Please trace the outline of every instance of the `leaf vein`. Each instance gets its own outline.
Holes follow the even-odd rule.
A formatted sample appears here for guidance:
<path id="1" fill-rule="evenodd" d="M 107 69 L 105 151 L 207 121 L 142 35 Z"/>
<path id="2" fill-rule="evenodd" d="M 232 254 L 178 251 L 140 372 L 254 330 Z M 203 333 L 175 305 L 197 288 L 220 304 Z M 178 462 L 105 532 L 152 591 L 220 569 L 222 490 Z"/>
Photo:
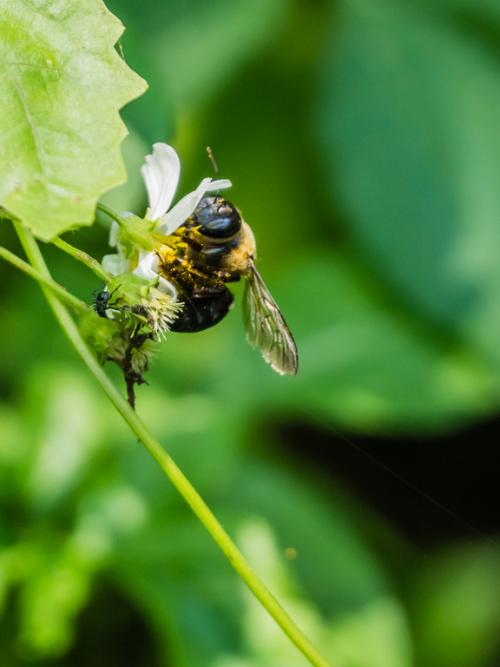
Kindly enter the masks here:
<path id="1" fill-rule="evenodd" d="M 47 181 L 46 174 L 45 155 L 40 137 L 27 101 L 21 86 L 12 72 L 10 72 L 9 77 L 17 94 L 25 115 L 27 123 L 31 131 L 32 136 L 35 149 L 35 154 L 40 167 L 41 172 L 43 176 L 43 186 L 47 191 Z"/>

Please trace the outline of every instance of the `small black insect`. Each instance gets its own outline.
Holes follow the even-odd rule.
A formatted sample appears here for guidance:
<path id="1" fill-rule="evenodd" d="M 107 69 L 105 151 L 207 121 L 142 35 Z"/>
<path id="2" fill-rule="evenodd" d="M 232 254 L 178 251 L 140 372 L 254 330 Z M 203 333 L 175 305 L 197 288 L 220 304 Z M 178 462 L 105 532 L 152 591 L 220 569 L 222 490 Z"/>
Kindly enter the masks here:
<path id="1" fill-rule="evenodd" d="M 105 287 L 96 289 L 93 293 L 93 306 L 98 315 L 103 318 L 107 318 L 106 310 L 111 307 L 115 304 L 110 303 L 113 295 L 116 290 L 111 292 Z"/>

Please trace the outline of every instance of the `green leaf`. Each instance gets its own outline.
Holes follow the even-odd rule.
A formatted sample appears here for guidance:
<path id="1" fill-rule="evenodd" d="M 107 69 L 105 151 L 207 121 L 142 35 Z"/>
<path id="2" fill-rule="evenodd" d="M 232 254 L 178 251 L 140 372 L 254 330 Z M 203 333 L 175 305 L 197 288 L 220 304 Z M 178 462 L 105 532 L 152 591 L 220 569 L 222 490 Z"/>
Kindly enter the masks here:
<path id="1" fill-rule="evenodd" d="M 362 0 L 344 2 L 335 25 L 335 38 L 326 57 L 323 90 L 318 115 L 322 145 L 328 170 L 328 181 L 348 215 L 352 235 L 378 272 L 415 311 L 457 332 L 499 366 L 500 362 L 500 178 L 500 74 L 493 50 L 489 51 L 444 15 L 396 0 L 374 3 Z"/>
<path id="2" fill-rule="evenodd" d="M 117 112 L 121 107 L 144 91 L 146 85 L 123 61 L 113 47 L 124 27 L 105 7 L 100 0 L 5 0 L 0 17 L 0 72 L 3 93 L 0 97 L 0 203 L 29 226 L 40 239 L 47 240 L 67 229 L 93 223 L 96 201 L 103 192 L 124 181 L 125 173 L 120 152 L 120 143 L 127 132 Z"/>

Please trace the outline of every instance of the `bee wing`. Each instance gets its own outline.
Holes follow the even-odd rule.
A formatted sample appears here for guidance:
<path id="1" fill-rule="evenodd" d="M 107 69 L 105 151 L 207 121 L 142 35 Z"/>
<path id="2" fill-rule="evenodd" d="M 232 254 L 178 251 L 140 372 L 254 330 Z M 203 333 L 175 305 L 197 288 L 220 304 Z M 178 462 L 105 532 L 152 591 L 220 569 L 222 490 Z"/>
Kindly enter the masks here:
<path id="1" fill-rule="evenodd" d="M 298 354 L 295 342 L 279 308 L 251 260 L 249 266 L 244 297 L 244 320 L 247 339 L 251 346 L 259 348 L 265 361 L 271 364 L 272 368 L 280 374 L 296 374 L 298 369 Z"/>

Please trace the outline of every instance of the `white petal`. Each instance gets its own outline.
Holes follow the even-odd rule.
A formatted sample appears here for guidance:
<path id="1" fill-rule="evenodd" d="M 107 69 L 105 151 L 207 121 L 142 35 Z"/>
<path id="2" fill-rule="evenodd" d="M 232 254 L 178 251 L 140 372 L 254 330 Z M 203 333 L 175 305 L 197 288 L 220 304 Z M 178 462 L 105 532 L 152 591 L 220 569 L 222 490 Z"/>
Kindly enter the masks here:
<path id="1" fill-rule="evenodd" d="M 172 233 L 190 217 L 206 193 L 228 188 L 232 186 L 232 182 L 226 179 L 214 180 L 210 178 L 204 178 L 201 182 L 196 190 L 183 197 L 167 214 L 162 217 L 157 226 L 157 230 L 162 233 L 167 235 Z"/>
<path id="2" fill-rule="evenodd" d="M 129 261 L 120 253 L 115 254 L 110 254 L 104 256 L 101 263 L 105 271 L 115 276 L 128 271 L 129 267 Z"/>
<path id="3" fill-rule="evenodd" d="M 173 284 L 162 276 L 159 276 L 159 282 L 158 289 L 164 293 L 171 295 L 173 299 L 177 300 L 177 290 Z"/>
<path id="4" fill-rule="evenodd" d="M 211 184 L 209 189 L 207 189 L 207 192 L 212 192 L 225 189 L 232 187 L 232 183 L 230 180 L 226 179 L 220 179 L 216 180 L 212 180 Z"/>
<path id="5" fill-rule="evenodd" d="M 162 143 L 155 143 L 153 146 L 153 153 L 145 157 L 145 163 L 141 169 L 142 174 L 148 194 L 149 202 L 149 206 L 147 217 L 151 220 L 157 220 L 165 214 L 171 203 L 178 184 L 180 173 L 180 163 L 179 158 L 175 150 L 169 145 Z"/>
<path id="6" fill-rule="evenodd" d="M 150 253 L 140 252 L 138 264 L 133 273 L 133 274 L 143 278 L 149 281 L 156 279 L 158 276 L 158 257 L 155 252 L 148 252 Z"/>
<path id="7" fill-rule="evenodd" d="M 117 247 L 118 241 L 118 237 L 120 228 L 119 224 L 115 221 L 113 220 L 110 227 L 109 234 L 109 246 L 114 248 Z"/>
<path id="8" fill-rule="evenodd" d="M 173 284 L 162 276 L 158 274 L 158 255 L 154 252 L 147 253 L 141 253 L 138 265 L 132 273 L 149 281 L 157 279 L 159 280 L 158 288 L 163 292 L 171 295 L 175 300 L 177 297 L 177 291 Z"/>

